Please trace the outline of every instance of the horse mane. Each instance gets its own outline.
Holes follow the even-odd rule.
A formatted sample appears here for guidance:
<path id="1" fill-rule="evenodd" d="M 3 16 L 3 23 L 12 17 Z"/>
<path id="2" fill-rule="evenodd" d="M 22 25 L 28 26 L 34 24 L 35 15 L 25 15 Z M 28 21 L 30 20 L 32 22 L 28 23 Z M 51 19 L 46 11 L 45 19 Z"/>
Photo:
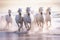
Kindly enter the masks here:
<path id="1" fill-rule="evenodd" d="M 42 11 L 41 14 L 42 15 L 43 15 Z"/>
<path id="2" fill-rule="evenodd" d="M 51 15 L 51 12 L 49 12 L 49 15 Z"/>
<path id="3" fill-rule="evenodd" d="M 30 13 L 28 13 L 28 16 L 30 16 Z"/>

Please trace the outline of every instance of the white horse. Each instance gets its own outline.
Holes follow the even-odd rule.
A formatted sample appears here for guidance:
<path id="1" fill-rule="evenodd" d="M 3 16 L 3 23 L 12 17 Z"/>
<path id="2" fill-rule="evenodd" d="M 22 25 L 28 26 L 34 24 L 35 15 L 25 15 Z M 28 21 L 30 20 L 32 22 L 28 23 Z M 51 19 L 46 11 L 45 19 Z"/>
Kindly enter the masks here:
<path id="1" fill-rule="evenodd" d="M 7 24 L 6 25 L 7 29 L 9 29 L 9 26 L 13 25 L 12 24 L 12 19 L 11 14 L 11 10 L 8 10 L 8 13 L 10 14 L 6 15 L 5 16 Z"/>
<path id="2" fill-rule="evenodd" d="M 49 7 L 46 11 L 45 21 L 47 26 L 48 26 L 48 21 L 50 24 L 49 26 L 51 26 L 51 15 L 50 9 Z"/>
<path id="3" fill-rule="evenodd" d="M 39 10 L 39 13 L 35 15 L 35 21 L 38 26 L 43 28 L 44 19 L 43 16 L 43 12 L 41 11 L 41 7 Z"/>
<path id="4" fill-rule="evenodd" d="M 38 25 L 38 26 L 43 27 L 44 19 L 43 20 L 43 15 L 39 14 L 38 13 L 35 17 L 35 20 Z"/>
<path id="5" fill-rule="evenodd" d="M 6 23 L 5 16 L 0 16 L 0 29 L 3 30 L 7 27 L 5 27 L 6 25 Z"/>

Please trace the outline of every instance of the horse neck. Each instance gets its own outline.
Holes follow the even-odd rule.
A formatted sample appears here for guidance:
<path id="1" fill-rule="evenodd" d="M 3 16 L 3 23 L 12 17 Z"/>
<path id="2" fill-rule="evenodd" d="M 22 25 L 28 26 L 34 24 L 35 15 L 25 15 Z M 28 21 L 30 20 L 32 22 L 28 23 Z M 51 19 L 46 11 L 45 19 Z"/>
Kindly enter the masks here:
<path id="1" fill-rule="evenodd" d="M 27 15 L 30 16 L 29 12 Z"/>
<path id="2" fill-rule="evenodd" d="M 19 17 L 21 17 L 21 13 L 19 13 Z"/>
<path id="3" fill-rule="evenodd" d="M 21 14 L 20 16 L 19 14 L 19 18 L 22 18 Z"/>
<path id="4" fill-rule="evenodd" d="M 26 12 L 28 17 L 29 15 L 30 17 L 30 13 L 28 12 Z"/>
<path id="5" fill-rule="evenodd" d="M 11 17 L 10 15 L 9 17 Z"/>

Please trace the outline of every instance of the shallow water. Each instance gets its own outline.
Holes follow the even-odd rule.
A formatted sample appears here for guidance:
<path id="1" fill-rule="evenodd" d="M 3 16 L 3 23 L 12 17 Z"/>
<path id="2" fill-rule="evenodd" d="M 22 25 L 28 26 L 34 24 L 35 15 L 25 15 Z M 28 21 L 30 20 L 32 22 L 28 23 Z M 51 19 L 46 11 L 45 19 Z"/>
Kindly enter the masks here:
<path id="1" fill-rule="evenodd" d="M 35 34 L 33 35 L 25 34 L 13 33 L 1 32 L 0 33 L 0 40 L 60 40 L 60 35 L 56 35 L 48 34 Z"/>

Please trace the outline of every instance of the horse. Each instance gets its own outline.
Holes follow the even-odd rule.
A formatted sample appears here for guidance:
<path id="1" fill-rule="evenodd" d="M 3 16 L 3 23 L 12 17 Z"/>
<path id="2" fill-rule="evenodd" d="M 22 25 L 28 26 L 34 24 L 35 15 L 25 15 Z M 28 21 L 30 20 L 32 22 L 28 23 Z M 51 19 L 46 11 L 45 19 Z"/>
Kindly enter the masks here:
<path id="1" fill-rule="evenodd" d="M 23 18 L 24 24 L 28 32 L 31 28 L 31 21 L 30 12 L 30 8 L 28 7 L 27 6 L 26 13 Z"/>
<path id="2" fill-rule="evenodd" d="M 8 13 L 8 15 L 5 15 L 6 20 L 7 24 L 6 23 L 7 30 L 9 27 L 11 23 L 12 25 L 12 19 L 11 14 L 11 10 L 9 8 Z"/>
<path id="3" fill-rule="evenodd" d="M 5 16 L 0 16 L 0 30 L 5 30 L 6 26 L 5 28 L 6 24 Z"/>
<path id="4" fill-rule="evenodd" d="M 46 8 L 48 9 L 46 11 L 45 22 L 48 27 L 48 21 L 50 24 L 49 26 L 51 26 L 51 16 L 50 8 Z"/>
<path id="5" fill-rule="evenodd" d="M 43 28 L 44 21 L 43 14 L 42 10 L 44 9 L 40 8 L 39 9 L 39 14 L 38 12 L 35 16 L 35 22 L 39 27 Z"/>
<path id="6" fill-rule="evenodd" d="M 18 26 L 18 31 L 20 31 L 21 27 L 22 29 L 23 23 L 23 18 L 21 14 L 21 9 L 19 7 L 18 11 L 19 15 L 16 15 L 15 19 Z"/>

